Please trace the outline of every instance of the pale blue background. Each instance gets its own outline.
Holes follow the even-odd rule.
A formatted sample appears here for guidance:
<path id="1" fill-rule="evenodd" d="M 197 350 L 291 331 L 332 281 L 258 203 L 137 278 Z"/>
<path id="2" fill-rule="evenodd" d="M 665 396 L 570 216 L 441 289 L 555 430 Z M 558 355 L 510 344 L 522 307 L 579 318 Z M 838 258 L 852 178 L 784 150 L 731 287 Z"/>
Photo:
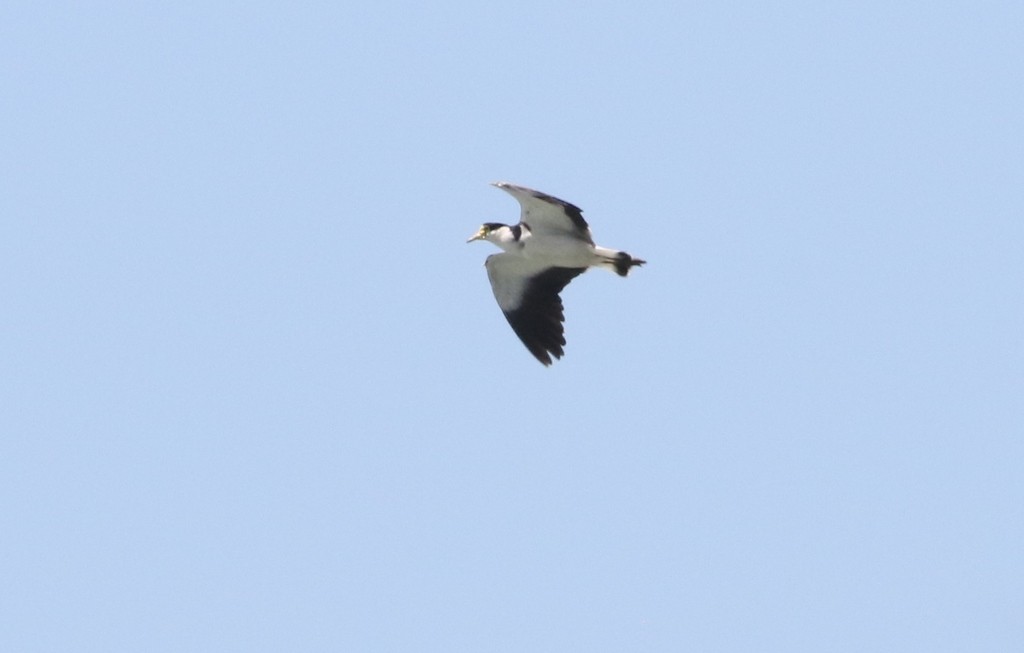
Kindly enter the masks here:
<path id="1" fill-rule="evenodd" d="M 5 3 L 0 12 L 0 400 L 0 650 L 20 651 L 1024 651 L 1024 4 L 1013 2 L 245 3 Z M 493 301 L 481 263 L 493 247 L 463 242 L 484 221 L 516 221 L 515 201 L 486 184 L 504 178 L 581 204 L 600 244 L 627 250 L 650 261 L 627 280 L 593 270 L 566 289 L 568 355 L 546 370 L 518 343 Z"/>

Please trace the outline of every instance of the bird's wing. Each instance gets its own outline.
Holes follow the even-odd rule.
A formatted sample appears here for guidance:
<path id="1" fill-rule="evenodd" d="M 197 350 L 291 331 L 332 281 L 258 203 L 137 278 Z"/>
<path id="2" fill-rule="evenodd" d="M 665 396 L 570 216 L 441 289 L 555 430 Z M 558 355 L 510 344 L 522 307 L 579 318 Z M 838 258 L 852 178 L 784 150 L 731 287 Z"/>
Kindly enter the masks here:
<path id="1" fill-rule="evenodd" d="M 551 355 L 558 359 L 563 355 L 565 342 L 563 331 L 564 312 L 559 294 L 572 279 L 584 272 L 587 268 L 570 268 L 548 267 L 524 257 L 503 253 L 489 256 L 485 264 L 494 295 L 509 324 L 528 350 L 544 365 L 551 365 Z"/>
<path id="2" fill-rule="evenodd" d="M 586 222 L 579 207 L 544 193 L 506 182 L 497 182 L 493 185 L 511 194 L 521 204 L 521 222 L 526 223 L 534 234 L 549 233 L 569 233 L 589 242 L 593 242 Z"/>

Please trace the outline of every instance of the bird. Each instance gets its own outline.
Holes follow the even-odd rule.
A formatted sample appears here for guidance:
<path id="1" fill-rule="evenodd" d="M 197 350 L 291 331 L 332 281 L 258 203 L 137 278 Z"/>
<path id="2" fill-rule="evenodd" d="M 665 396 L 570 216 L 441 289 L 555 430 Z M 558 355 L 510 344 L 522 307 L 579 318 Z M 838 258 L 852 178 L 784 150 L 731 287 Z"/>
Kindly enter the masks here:
<path id="1" fill-rule="evenodd" d="M 512 329 L 533 356 L 546 367 L 564 355 L 564 310 L 560 293 L 571 281 L 591 267 L 605 268 L 623 277 L 646 262 L 625 252 L 596 246 L 581 209 L 573 204 L 539 191 L 502 181 L 491 184 L 512 195 L 521 207 L 520 223 L 513 225 L 487 221 L 465 242 L 488 241 L 504 251 L 487 257 L 485 265 L 494 296 Z"/>

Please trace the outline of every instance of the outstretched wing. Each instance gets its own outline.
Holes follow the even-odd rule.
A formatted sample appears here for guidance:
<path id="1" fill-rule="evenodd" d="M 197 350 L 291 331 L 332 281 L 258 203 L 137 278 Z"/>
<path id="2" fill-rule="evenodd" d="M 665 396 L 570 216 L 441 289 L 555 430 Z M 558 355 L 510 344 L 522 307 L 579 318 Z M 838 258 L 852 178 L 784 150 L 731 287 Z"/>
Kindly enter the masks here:
<path id="1" fill-rule="evenodd" d="M 552 364 L 552 356 L 557 359 L 563 355 L 565 342 L 563 331 L 564 311 L 559 294 L 570 281 L 587 269 L 580 268 L 545 267 L 527 258 L 506 254 L 496 254 L 488 257 L 485 265 L 495 298 L 513 330 L 531 353 L 545 366 Z"/>
<path id="2" fill-rule="evenodd" d="M 497 182 L 493 185 L 511 194 L 521 204 L 521 222 L 526 223 L 534 234 L 549 233 L 570 234 L 593 245 L 588 225 L 584 219 L 580 208 L 568 202 L 535 190 L 505 182 Z"/>

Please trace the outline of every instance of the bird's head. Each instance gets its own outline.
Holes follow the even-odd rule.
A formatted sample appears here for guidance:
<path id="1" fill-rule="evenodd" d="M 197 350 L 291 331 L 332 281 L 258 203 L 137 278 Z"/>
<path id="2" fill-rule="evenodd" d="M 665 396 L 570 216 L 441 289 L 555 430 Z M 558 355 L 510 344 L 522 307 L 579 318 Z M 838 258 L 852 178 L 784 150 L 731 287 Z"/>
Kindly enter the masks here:
<path id="1" fill-rule="evenodd" d="M 510 229 L 507 225 L 499 223 L 483 223 L 477 233 L 468 239 L 467 243 L 479 240 L 486 240 L 497 243 L 500 236 L 500 232 L 504 229 L 506 230 Z"/>

